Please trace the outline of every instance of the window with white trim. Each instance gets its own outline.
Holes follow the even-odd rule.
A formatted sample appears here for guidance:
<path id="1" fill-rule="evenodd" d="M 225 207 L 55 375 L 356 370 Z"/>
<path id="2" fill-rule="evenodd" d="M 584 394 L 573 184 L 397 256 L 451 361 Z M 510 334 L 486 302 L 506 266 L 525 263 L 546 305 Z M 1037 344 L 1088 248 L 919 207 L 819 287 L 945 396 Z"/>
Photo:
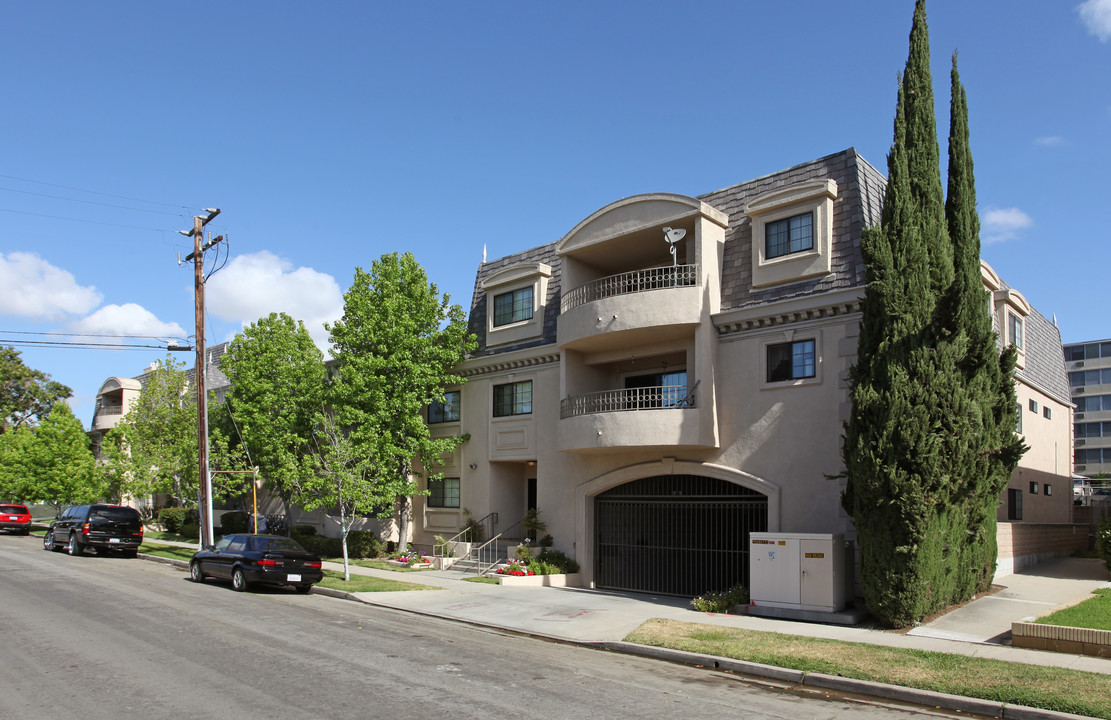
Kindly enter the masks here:
<path id="1" fill-rule="evenodd" d="M 450 422 L 456 422 L 460 420 L 460 391 L 459 390 L 444 392 L 444 401 L 433 400 L 428 407 L 428 423 L 432 424 Z"/>
<path id="2" fill-rule="evenodd" d="M 1023 319 L 1016 313 L 1008 312 L 1008 341 L 1020 350 L 1024 350 L 1023 325 Z"/>
<path id="3" fill-rule="evenodd" d="M 533 317 L 534 288 L 530 286 L 495 295 L 493 299 L 494 307 L 494 314 L 493 325 L 497 327 L 525 321 Z"/>

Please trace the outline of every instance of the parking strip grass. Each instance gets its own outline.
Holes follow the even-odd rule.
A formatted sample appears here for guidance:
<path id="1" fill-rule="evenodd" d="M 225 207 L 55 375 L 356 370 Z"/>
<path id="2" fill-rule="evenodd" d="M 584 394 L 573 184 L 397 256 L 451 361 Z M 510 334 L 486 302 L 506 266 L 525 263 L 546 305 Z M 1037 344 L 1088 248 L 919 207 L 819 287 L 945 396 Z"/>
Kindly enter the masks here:
<path id="1" fill-rule="evenodd" d="M 1081 628 L 1104 630 L 1111 630 L 1111 588 L 1094 589 L 1092 597 L 1078 604 L 1055 612 L 1051 614 L 1037 619 L 1035 623 Z"/>
<path id="2" fill-rule="evenodd" d="M 659 619 L 651 619 L 625 638 L 627 642 L 724 657 L 809 672 L 821 673 L 1051 710 L 1111 719 L 1111 676 L 1061 668 L 1038 666 L 952 654 L 846 642 Z"/>

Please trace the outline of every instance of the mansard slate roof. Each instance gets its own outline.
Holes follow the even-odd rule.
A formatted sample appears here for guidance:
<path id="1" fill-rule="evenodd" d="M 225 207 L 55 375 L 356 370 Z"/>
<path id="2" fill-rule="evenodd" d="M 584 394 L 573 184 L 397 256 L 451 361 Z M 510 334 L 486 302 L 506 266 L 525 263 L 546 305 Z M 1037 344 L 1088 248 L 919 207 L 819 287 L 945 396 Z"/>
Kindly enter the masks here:
<path id="1" fill-rule="evenodd" d="M 883 175 L 859 155 L 854 148 L 697 197 L 730 217 L 725 236 L 722 285 L 722 309 L 730 309 L 758 305 L 786 299 L 864 285 L 864 271 L 859 248 L 860 232 L 864 227 L 879 223 L 885 184 Z M 479 346 L 471 355 L 477 357 L 554 344 L 561 297 L 561 258 L 555 253 L 557 241 L 482 264 L 478 269 L 469 319 L 469 330 L 478 337 Z M 837 182 L 837 198 L 834 202 L 832 272 L 821 278 L 755 291 L 751 288 L 751 224 L 743 209 L 752 198 L 774 189 L 820 178 L 831 178 Z M 486 294 L 482 289 L 482 281 L 503 269 L 520 263 L 544 262 L 552 268 L 548 289 L 541 337 L 522 343 L 490 350 L 485 347 L 486 315 Z"/>
<path id="2" fill-rule="evenodd" d="M 748 307 L 865 285 L 864 267 L 860 252 L 861 229 L 879 224 L 887 178 L 852 148 L 850 149 L 697 197 L 709 205 L 729 215 L 729 225 L 726 230 L 722 274 L 722 310 Z M 561 259 L 556 253 L 556 241 L 482 264 L 477 271 L 468 327 L 480 344 L 471 356 L 478 357 L 555 344 L 561 294 Z M 762 289 L 752 289 L 752 223 L 743 210 L 751 199 L 777 188 L 829 177 L 838 183 L 833 219 L 832 273 L 819 278 Z M 543 262 L 553 269 L 548 285 L 542 336 L 523 343 L 486 349 L 486 294 L 481 288 L 485 278 L 516 264 Z M 1017 370 L 1015 376 L 1063 402 L 1071 402 L 1059 329 L 1034 309 L 1026 321 L 1025 367 Z"/>

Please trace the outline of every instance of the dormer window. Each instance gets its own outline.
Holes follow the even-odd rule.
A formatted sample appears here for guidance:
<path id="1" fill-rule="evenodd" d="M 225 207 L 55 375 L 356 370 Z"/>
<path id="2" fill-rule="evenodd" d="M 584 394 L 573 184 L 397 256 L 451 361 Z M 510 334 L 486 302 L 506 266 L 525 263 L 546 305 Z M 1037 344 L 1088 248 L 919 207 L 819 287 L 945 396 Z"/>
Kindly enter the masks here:
<path id="1" fill-rule="evenodd" d="M 1023 329 L 1023 319 L 1014 313 L 1008 312 L 1008 341 L 1020 350 L 1024 350 Z"/>
<path id="2" fill-rule="evenodd" d="M 838 191 L 836 182 L 830 179 L 808 181 L 771 190 L 750 199 L 744 210 L 751 220 L 752 244 L 752 287 L 762 287 L 795 282 L 828 274 L 832 270 L 833 214 Z"/>
<path id="3" fill-rule="evenodd" d="M 810 212 L 767 223 L 765 227 L 765 257 L 769 259 L 813 249 L 814 244 L 813 225 L 813 213 Z"/>
<path id="4" fill-rule="evenodd" d="M 484 279 L 481 286 L 486 294 L 487 314 L 486 346 L 490 347 L 531 340 L 542 335 L 544 313 L 548 281 L 552 273 L 551 267 L 543 263 L 522 263 L 496 271 Z"/>
<path id="5" fill-rule="evenodd" d="M 497 327 L 528 320 L 533 317 L 533 309 L 534 289 L 532 285 L 494 296 L 494 316 L 493 325 Z"/>

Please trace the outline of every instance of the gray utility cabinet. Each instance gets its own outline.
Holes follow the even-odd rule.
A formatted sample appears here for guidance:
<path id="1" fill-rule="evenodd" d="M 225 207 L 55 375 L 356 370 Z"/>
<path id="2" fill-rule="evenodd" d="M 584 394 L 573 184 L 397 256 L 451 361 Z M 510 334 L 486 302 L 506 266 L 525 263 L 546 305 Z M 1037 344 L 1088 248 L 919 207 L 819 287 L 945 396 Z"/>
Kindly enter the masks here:
<path id="1" fill-rule="evenodd" d="M 750 536 L 750 600 L 752 605 L 812 611 L 837 612 L 845 608 L 849 590 L 850 574 L 846 571 L 852 562 L 852 544 L 845 542 L 842 534 L 824 534 L 753 532 Z"/>

